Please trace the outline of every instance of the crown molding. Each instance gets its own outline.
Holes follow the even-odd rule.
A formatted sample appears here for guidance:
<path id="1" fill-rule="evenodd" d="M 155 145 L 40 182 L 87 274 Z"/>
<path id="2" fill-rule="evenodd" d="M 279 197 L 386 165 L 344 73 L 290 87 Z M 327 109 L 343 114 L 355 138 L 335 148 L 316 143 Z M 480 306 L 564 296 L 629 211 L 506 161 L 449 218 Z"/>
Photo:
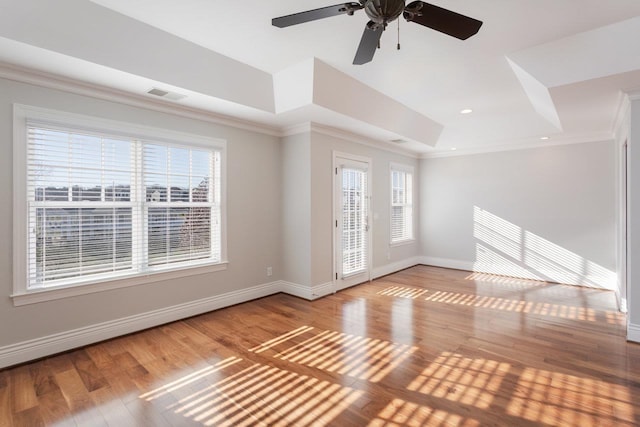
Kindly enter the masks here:
<path id="1" fill-rule="evenodd" d="M 0 78 L 67 92 L 78 95 L 87 96 L 103 100 L 154 111 L 231 127 L 272 136 L 281 136 L 281 130 L 277 128 L 231 117 L 222 114 L 189 107 L 171 102 L 153 99 L 112 88 L 80 81 L 54 74 L 35 70 L 6 63 L 0 61 Z"/>
<path id="2" fill-rule="evenodd" d="M 629 100 L 634 101 L 640 100 L 640 90 L 635 90 L 627 92 L 627 97 L 628 95 Z"/>
<path id="3" fill-rule="evenodd" d="M 422 159 L 451 157 L 499 152 L 592 142 L 608 141 L 616 138 L 617 131 L 630 107 L 630 101 L 640 100 L 640 90 L 623 94 L 619 103 L 611 132 L 563 138 L 558 140 L 505 144 L 466 149 L 460 148 L 455 151 L 440 151 L 421 153 L 391 145 L 387 142 L 366 137 L 352 132 L 313 122 L 306 122 L 286 127 L 270 126 L 236 118 L 217 113 L 161 100 L 151 99 L 141 95 L 80 81 L 54 74 L 6 63 L 0 61 L 0 78 L 99 99 L 135 107 L 197 120 L 276 137 L 283 137 L 311 131 L 408 157 Z"/>
<path id="4" fill-rule="evenodd" d="M 305 122 L 299 124 L 283 127 L 281 132 L 279 136 L 286 137 L 311 132 L 311 122 Z"/>
<path id="5" fill-rule="evenodd" d="M 615 140 L 612 132 L 597 133 L 567 137 L 561 139 L 536 142 L 529 142 L 509 144 L 497 145 L 483 147 L 463 149 L 458 149 L 455 151 L 445 151 L 441 152 L 425 153 L 418 157 L 422 159 L 453 157 L 493 153 L 498 152 L 523 150 L 530 149 L 545 148 L 557 146 L 569 145 L 596 142 L 607 142 Z"/>
<path id="6" fill-rule="evenodd" d="M 612 133 L 615 140 L 619 140 L 621 136 L 625 137 L 629 130 L 622 129 L 628 119 L 629 111 L 630 113 L 631 104 L 629 95 L 625 93 L 621 93 L 620 97 L 612 125 Z"/>
<path id="7" fill-rule="evenodd" d="M 313 132 L 337 138 L 373 148 L 413 158 L 419 158 L 418 153 L 393 146 L 387 142 L 366 137 L 355 133 L 314 122 L 307 122 L 295 125 L 284 128 L 281 136 L 288 136 L 308 132 Z"/>
<path id="8" fill-rule="evenodd" d="M 212 112 L 165 101 L 153 99 L 128 92 L 80 81 L 62 76 L 5 63 L 0 61 L 0 78 L 80 95 L 159 112 L 249 131 L 276 137 L 283 137 L 301 133 L 313 131 L 386 151 L 417 158 L 417 154 L 413 151 L 390 146 L 385 142 L 372 139 L 350 132 L 311 122 L 307 122 L 285 127 L 273 127 Z"/>

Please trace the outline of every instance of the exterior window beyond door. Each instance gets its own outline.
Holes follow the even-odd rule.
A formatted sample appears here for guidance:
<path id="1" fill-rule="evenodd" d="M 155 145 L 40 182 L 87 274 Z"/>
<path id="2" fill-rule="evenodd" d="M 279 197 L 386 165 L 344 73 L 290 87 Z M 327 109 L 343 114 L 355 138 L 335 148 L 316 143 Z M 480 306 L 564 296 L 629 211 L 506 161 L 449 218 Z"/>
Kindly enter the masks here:
<path id="1" fill-rule="evenodd" d="M 391 165 L 391 222 L 390 226 L 391 230 L 391 243 L 394 244 L 412 240 L 414 238 L 413 233 L 413 207 L 412 198 L 413 192 L 412 183 L 413 169 L 407 166 L 397 165 Z"/>

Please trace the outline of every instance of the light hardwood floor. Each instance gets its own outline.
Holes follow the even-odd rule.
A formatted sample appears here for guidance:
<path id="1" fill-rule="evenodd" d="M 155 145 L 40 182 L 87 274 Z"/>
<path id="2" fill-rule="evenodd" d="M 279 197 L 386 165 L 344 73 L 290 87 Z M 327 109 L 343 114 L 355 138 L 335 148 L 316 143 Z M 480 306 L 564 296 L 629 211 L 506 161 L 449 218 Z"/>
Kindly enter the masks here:
<path id="1" fill-rule="evenodd" d="M 280 294 L 126 336 L 0 372 L 0 426 L 74 425 L 83 426 L 165 426 L 170 425 L 251 426 L 337 426 L 500 425 L 625 426 L 640 425 L 640 345 L 625 342 L 624 334 L 625 316 L 616 311 L 614 295 L 610 292 L 422 266 L 418 266 L 311 302 Z"/>

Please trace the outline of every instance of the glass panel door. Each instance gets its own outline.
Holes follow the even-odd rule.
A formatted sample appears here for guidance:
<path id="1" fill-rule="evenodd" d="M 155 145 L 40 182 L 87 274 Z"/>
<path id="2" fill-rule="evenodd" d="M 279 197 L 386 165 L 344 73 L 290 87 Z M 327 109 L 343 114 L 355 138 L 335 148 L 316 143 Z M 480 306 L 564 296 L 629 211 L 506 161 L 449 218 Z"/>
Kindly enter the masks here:
<path id="1" fill-rule="evenodd" d="M 370 280 L 370 246 L 369 215 L 369 162 L 346 158 L 336 157 L 335 178 L 335 255 L 335 277 L 337 290 Z"/>

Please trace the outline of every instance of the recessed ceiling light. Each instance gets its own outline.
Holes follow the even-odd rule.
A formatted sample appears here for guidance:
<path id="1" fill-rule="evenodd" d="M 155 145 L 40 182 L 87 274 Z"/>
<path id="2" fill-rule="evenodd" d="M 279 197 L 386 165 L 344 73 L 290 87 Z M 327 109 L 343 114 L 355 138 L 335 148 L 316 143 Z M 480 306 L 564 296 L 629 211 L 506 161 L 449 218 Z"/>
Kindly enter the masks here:
<path id="1" fill-rule="evenodd" d="M 456 147 L 452 147 L 451 150 L 451 151 L 455 151 L 458 149 Z"/>
<path id="2" fill-rule="evenodd" d="M 542 140 L 548 140 L 551 138 L 548 136 L 543 136 L 539 138 Z"/>
<path id="3" fill-rule="evenodd" d="M 460 114 L 469 114 L 473 112 L 473 110 L 469 108 L 465 108 L 460 111 Z"/>

